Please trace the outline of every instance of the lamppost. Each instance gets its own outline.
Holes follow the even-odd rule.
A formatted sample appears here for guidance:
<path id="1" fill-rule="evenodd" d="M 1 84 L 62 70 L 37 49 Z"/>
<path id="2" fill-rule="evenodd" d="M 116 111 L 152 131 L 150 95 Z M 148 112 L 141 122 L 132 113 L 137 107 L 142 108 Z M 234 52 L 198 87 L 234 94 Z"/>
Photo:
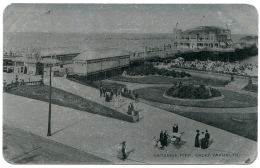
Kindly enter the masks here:
<path id="1" fill-rule="evenodd" d="M 52 100 L 51 96 L 52 92 L 51 81 L 51 72 L 52 64 L 50 64 L 50 80 L 49 95 L 49 106 L 48 121 L 48 131 L 47 136 L 51 136 L 51 105 L 52 101 L 51 98 Z"/>
<path id="2" fill-rule="evenodd" d="M 52 92 L 52 88 L 51 83 L 52 83 L 51 78 L 52 62 L 50 60 L 49 68 L 50 66 L 50 80 L 49 95 L 49 106 L 48 121 L 48 129 L 47 136 L 51 136 L 51 106 L 52 100 L 51 96 Z M 51 54 L 51 60 L 52 58 L 52 40 L 51 33 L 53 30 L 53 18 L 52 11 L 48 11 L 48 12 L 44 14 L 51 14 L 51 26 L 52 26 L 50 34 L 51 42 L 51 51 L 50 56 Z M 47 65 L 48 67 L 48 64 Z"/>

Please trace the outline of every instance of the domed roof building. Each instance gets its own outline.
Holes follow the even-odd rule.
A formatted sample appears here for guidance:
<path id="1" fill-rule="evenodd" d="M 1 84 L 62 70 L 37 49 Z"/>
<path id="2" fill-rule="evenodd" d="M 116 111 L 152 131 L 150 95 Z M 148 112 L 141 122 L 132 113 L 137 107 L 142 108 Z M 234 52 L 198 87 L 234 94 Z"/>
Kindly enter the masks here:
<path id="1" fill-rule="evenodd" d="M 174 48 L 183 49 L 212 49 L 212 50 L 231 48 L 233 43 L 231 39 L 231 32 L 229 29 L 225 29 L 221 27 L 211 26 L 199 26 L 201 27 L 197 27 L 183 31 L 180 29 L 175 28 L 173 31 L 174 35 L 172 44 Z"/>

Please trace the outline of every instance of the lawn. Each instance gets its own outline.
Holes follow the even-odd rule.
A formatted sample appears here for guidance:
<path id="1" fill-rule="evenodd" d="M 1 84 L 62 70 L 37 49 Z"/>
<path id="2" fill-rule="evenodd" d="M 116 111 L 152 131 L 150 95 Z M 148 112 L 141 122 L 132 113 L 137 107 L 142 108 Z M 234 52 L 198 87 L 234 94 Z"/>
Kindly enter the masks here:
<path id="1" fill-rule="evenodd" d="M 192 101 L 174 100 L 163 97 L 163 94 L 170 88 L 168 87 L 147 87 L 149 88 L 144 88 L 135 90 L 136 94 L 137 92 L 139 96 L 139 98 L 148 100 L 161 103 L 167 104 L 184 106 L 195 107 L 219 108 L 233 108 L 248 107 L 257 106 L 257 98 L 252 96 L 246 95 L 239 93 L 223 90 L 218 90 L 225 96 L 223 99 L 212 101 L 206 101 L 208 102 L 202 101 Z"/>
<path id="2" fill-rule="evenodd" d="M 128 82 L 134 83 L 149 84 L 171 84 L 179 82 L 179 81 L 186 82 L 190 83 L 194 85 L 204 85 L 219 86 L 223 86 L 227 85 L 230 81 L 229 80 L 221 79 L 217 79 L 213 77 L 200 77 L 196 76 L 181 78 L 177 78 L 162 76 L 148 76 L 140 78 L 133 78 L 122 76 L 116 76 L 109 78 L 110 80 Z"/>
<path id="3" fill-rule="evenodd" d="M 194 120 L 213 126 L 233 133 L 255 141 L 257 141 L 257 113 L 204 113 L 184 112 L 180 113 L 176 112 L 173 113 L 175 113 Z M 232 119 L 233 117 L 236 118 L 244 118 L 246 122 L 239 122 Z"/>
<path id="4" fill-rule="evenodd" d="M 257 141 L 257 125 L 258 121 L 257 120 L 257 113 L 210 113 L 190 112 L 180 112 L 172 110 L 168 110 L 174 113 L 191 119 L 197 121 L 216 127 L 227 131 L 255 141 Z M 246 122 L 239 122 L 232 119 L 233 117 L 238 118 L 242 118 L 246 119 Z"/>
<path id="5" fill-rule="evenodd" d="M 220 91 L 225 97 L 222 99 L 214 101 L 188 101 L 174 100 L 168 99 L 162 96 L 163 93 L 169 89 L 169 87 L 151 87 L 149 88 L 145 88 L 136 90 L 140 98 L 145 99 L 147 104 L 160 108 L 171 112 L 191 119 L 197 121 L 219 128 L 255 141 L 257 141 L 257 113 L 219 113 L 191 112 L 185 112 L 176 110 L 176 109 L 171 108 L 166 104 L 194 107 L 221 108 L 244 107 L 257 106 L 257 98 L 251 96 L 229 91 L 225 91 L 221 90 Z"/>
<path id="6" fill-rule="evenodd" d="M 96 114 L 108 117 L 122 120 L 130 122 L 134 122 L 133 121 L 132 117 L 121 113 L 107 107 L 101 105 L 92 101 L 85 99 L 81 97 L 62 90 L 56 88 L 52 88 L 52 103 L 54 104 L 79 110 Z M 49 102 L 49 86 L 44 85 L 32 86 L 25 86 L 21 85 L 20 88 L 16 87 L 11 89 L 7 91 L 8 93 L 26 97 L 47 102 Z"/>

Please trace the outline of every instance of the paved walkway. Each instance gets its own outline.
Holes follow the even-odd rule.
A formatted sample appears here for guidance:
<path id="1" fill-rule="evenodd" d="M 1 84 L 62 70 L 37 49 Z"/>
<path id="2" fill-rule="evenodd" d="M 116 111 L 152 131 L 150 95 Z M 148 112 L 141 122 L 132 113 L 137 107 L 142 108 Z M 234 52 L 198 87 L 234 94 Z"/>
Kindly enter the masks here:
<path id="1" fill-rule="evenodd" d="M 248 157 L 252 161 L 257 157 L 257 142 L 245 138 L 214 127 L 189 119 L 143 103 L 139 103 L 138 108 L 143 111 L 141 112 L 144 119 L 137 123 L 130 123 L 102 116 L 76 110 L 56 105 L 52 105 L 52 130 L 53 136 L 47 137 L 47 125 L 48 103 L 4 93 L 3 103 L 4 107 L 4 112 L 3 119 L 4 123 L 24 130 L 40 136 L 49 138 L 55 141 L 92 154 L 118 164 L 141 164 L 145 163 L 168 164 L 225 164 L 244 164 Z M 179 124 L 179 130 L 182 134 L 181 146 L 177 147 L 171 144 L 163 150 L 152 147 L 152 140 L 155 135 L 158 139 L 161 130 L 166 130 L 170 133 L 174 123 Z M 70 92 L 75 92 L 80 95 L 85 96 L 94 101 L 100 101 L 99 90 L 69 81 L 63 78 L 53 78 L 54 87 L 58 87 L 67 91 L 71 88 Z M 208 129 L 211 134 L 212 143 L 208 149 L 203 150 L 194 147 L 194 139 L 197 129 L 203 131 Z M 119 143 L 126 140 L 128 151 L 132 151 L 126 161 L 119 160 L 116 156 Z M 132 101 L 125 98 L 124 101 Z M 212 156 L 217 153 L 219 156 Z M 30 104 L 34 106 L 28 106 Z"/>
<path id="2" fill-rule="evenodd" d="M 119 108 L 117 101 L 113 102 L 106 102 L 104 97 L 102 97 L 101 99 L 99 90 L 73 81 L 67 80 L 66 78 L 62 77 L 56 77 L 52 78 L 52 86 L 77 95 L 82 97 L 100 104 L 107 107 L 115 110 L 122 113 L 126 114 L 127 112 L 129 103 L 133 102 L 133 100 L 122 98 L 122 100 Z M 140 109 L 137 104 L 136 106 L 140 114 L 140 118 L 142 118 L 143 110 L 140 110 Z M 49 85 L 49 80 L 45 78 L 44 83 L 47 85 Z"/>
<path id="3" fill-rule="evenodd" d="M 6 161 L 12 164 L 87 164 L 85 163 L 94 164 L 98 163 L 103 164 L 113 164 L 99 157 L 94 156 L 85 152 L 79 150 L 45 138 L 25 131 L 18 128 L 15 128 L 8 125 L 3 125 L 3 155 Z"/>

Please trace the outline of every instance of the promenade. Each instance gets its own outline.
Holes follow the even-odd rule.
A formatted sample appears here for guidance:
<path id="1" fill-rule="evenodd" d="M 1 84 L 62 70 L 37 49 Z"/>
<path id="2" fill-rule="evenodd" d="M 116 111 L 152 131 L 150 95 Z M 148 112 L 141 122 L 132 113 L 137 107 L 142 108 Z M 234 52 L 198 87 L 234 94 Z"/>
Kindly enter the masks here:
<path id="1" fill-rule="evenodd" d="M 138 109 L 140 109 L 143 119 L 137 123 L 131 123 L 90 113 L 80 111 L 56 105 L 52 105 L 52 131 L 53 135 L 47 138 L 47 127 L 48 103 L 4 93 L 3 101 L 4 111 L 3 118 L 4 124 L 6 124 L 57 142 L 102 158 L 117 164 L 214 164 L 244 164 L 248 158 L 253 162 L 257 155 L 257 142 L 245 138 L 217 128 L 189 119 L 143 103 L 138 103 Z M 93 101 L 102 103 L 103 98 L 99 98 L 99 90 L 70 81 L 64 78 L 53 78 L 53 86 L 80 95 L 85 96 Z M 179 131 L 182 135 L 180 146 L 175 146 L 171 144 L 163 150 L 153 147 L 152 140 L 155 135 L 158 139 L 161 130 L 167 130 L 171 134 L 173 124 L 179 124 Z M 204 131 L 207 129 L 211 135 L 211 144 L 208 149 L 194 148 L 194 140 L 197 129 Z M 117 148 L 122 141 L 126 141 L 127 149 L 130 153 L 128 159 L 124 161 L 117 158 Z M 122 107 L 118 109 L 122 112 L 126 112 L 127 103 L 133 101 L 123 97 L 123 103 Z M 112 103 L 106 105 L 113 106 Z"/>

